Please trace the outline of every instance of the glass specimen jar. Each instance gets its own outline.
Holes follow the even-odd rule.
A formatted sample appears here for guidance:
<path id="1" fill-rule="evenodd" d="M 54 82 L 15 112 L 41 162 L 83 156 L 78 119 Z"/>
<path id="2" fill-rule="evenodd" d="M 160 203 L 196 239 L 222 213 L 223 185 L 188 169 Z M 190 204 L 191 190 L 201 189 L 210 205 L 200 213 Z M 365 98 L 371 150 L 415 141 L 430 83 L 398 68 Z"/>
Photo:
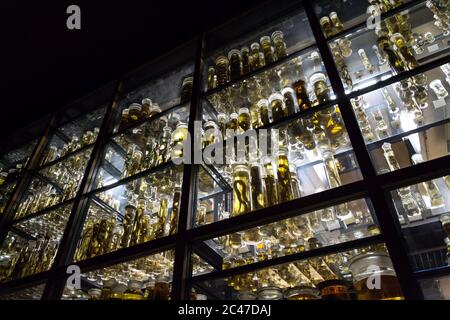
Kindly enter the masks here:
<path id="1" fill-rule="evenodd" d="M 383 252 L 367 252 L 353 257 L 349 262 L 349 268 L 353 277 L 353 281 L 358 300 L 403 300 L 404 298 L 391 261 L 388 254 Z M 379 279 L 379 286 L 374 283 L 373 279 Z"/>
<path id="2" fill-rule="evenodd" d="M 329 15 L 331 21 L 333 26 L 336 30 L 336 32 L 340 32 L 344 30 L 344 27 L 338 16 L 336 12 L 331 12 Z"/>
<path id="3" fill-rule="evenodd" d="M 227 130 L 233 130 L 233 132 L 236 132 L 238 128 L 238 114 L 234 112 L 230 114 L 229 119 L 227 126 Z M 229 135 L 226 136 L 229 137 Z"/>
<path id="4" fill-rule="evenodd" d="M 431 81 L 429 85 L 430 87 L 433 91 L 437 98 L 438 99 L 444 99 L 448 96 L 448 92 L 443 85 L 440 79 L 436 79 L 432 81 Z"/>
<path id="5" fill-rule="evenodd" d="M 284 104 L 283 100 L 284 100 L 282 95 L 278 93 L 273 93 L 269 98 L 269 102 L 273 121 L 277 121 L 283 118 L 287 115 L 286 107 Z"/>
<path id="6" fill-rule="evenodd" d="M 151 107 L 150 108 L 149 116 L 151 117 L 152 116 L 159 114 L 161 111 L 161 109 L 157 103 L 153 103 Z"/>
<path id="7" fill-rule="evenodd" d="M 261 37 L 260 41 L 265 60 L 265 63 L 268 64 L 275 62 L 276 58 L 275 56 L 274 49 L 272 46 L 271 42 L 271 38 L 268 36 L 265 36 Z"/>
<path id="8" fill-rule="evenodd" d="M 330 151 L 324 151 L 322 154 L 323 159 L 326 173 L 330 187 L 331 188 L 335 188 L 341 186 L 341 181 L 338 169 L 332 152 Z"/>
<path id="9" fill-rule="evenodd" d="M 228 68 L 229 66 L 229 60 L 224 56 L 220 56 L 218 57 L 217 57 L 215 62 L 216 66 L 217 84 L 218 86 L 223 85 L 228 82 L 229 76 Z"/>
<path id="10" fill-rule="evenodd" d="M 181 88 L 180 103 L 185 103 L 189 101 L 190 101 L 192 93 L 193 79 L 193 77 L 192 76 L 188 76 L 183 79 Z"/>
<path id="11" fill-rule="evenodd" d="M 121 130 L 127 126 L 128 126 L 130 122 L 129 117 L 129 110 L 130 109 L 126 108 L 122 110 L 121 116 L 119 124 L 119 128 L 117 129 Z"/>
<path id="12" fill-rule="evenodd" d="M 318 300 L 320 299 L 319 290 L 313 287 L 309 286 L 297 286 L 286 290 L 284 294 L 286 300 Z"/>
<path id="13" fill-rule="evenodd" d="M 142 109 L 141 105 L 137 103 L 132 103 L 129 107 L 129 112 L 128 116 L 131 121 L 136 121 L 140 119 L 141 119 L 142 115 L 141 111 Z"/>
<path id="14" fill-rule="evenodd" d="M 251 127 L 250 112 L 248 108 L 243 107 L 239 109 L 238 120 L 238 128 L 240 132 L 244 132 L 250 129 Z"/>
<path id="15" fill-rule="evenodd" d="M 246 165 L 238 164 L 233 169 L 233 209 L 232 216 L 237 216 L 251 211 L 250 190 L 250 173 L 248 168 Z"/>
<path id="16" fill-rule="evenodd" d="M 323 300 L 350 300 L 349 288 L 349 284 L 345 281 L 335 279 L 337 280 L 327 280 L 322 282 L 318 284 L 318 289 L 320 290 L 320 294 Z"/>
<path id="17" fill-rule="evenodd" d="M 92 288 L 88 290 L 89 301 L 90 300 L 101 300 L 101 296 L 102 292 L 101 289 L 97 288 Z"/>
<path id="18" fill-rule="evenodd" d="M 264 287 L 259 290 L 257 294 L 257 300 L 282 300 L 283 298 L 283 294 L 280 288 L 274 287 Z"/>
<path id="19" fill-rule="evenodd" d="M 376 132 L 380 140 L 388 136 L 388 130 L 387 132 L 388 127 L 382 113 L 380 109 L 378 109 L 372 113 L 372 115 L 375 121 L 376 125 Z"/>
<path id="20" fill-rule="evenodd" d="M 256 42 L 251 44 L 251 68 L 252 70 L 256 70 L 264 66 L 265 66 L 265 61 L 264 54 L 265 53 L 261 52 L 259 43 Z"/>
<path id="21" fill-rule="evenodd" d="M 184 142 L 187 138 L 189 134 L 188 130 L 188 126 L 187 124 L 183 122 L 179 122 L 176 128 L 172 133 L 172 138 L 171 136 L 172 144 L 172 157 L 175 158 L 179 158 L 183 157 Z"/>
<path id="22" fill-rule="evenodd" d="M 151 116 L 150 115 L 151 109 L 153 104 L 151 99 L 147 98 L 143 98 L 141 102 L 142 108 L 142 114 L 143 118 L 147 118 Z"/>
<path id="23" fill-rule="evenodd" d="M 271 113 L 269 109 L 269 101 L 266 99 L 260 99 L 257 104 L 259 111 L 261 121 L 263 125 L 268 125 L 271 121 Z"/>
<path id="24" fill-rule="evenodd" d="M 277 186 L 274 172 L 272 163 L 272 159 L 268 156 L 267 156 L 262 159 L 263 165 L 263 177 L 266 194 L 267 204 L 267 206 L 272 206 L 278 203 L 278 197 Z"/>
<path id="25" fill-rule="evenodd" d="M 301 191 L 300 182 L 298 177 L 297 172 L 295 165 L 291 164 L 289 165 L 291 184 L 291 191 L 293 199 L 296 199 L 301 197 Z"/>
<path id="26" fill-rule="evenodd" d="M 364 49 L 359 49 L 358 52 L 358 54 L 362 62 L 364 67 L 368 73 L 372 74 L 375 70 L 366 53 Z"/>
<path id="27" fill-rule="evenodd" d="M 287 88 L 282 89 L 281 94 L 283 94 L 285 107 L 286 107 L 287 115 L 291 115 L 296 113 L 298 112 L 298 108 L 295 93 L 293 89 L 289 87 L 285 87 Z"/>
<path id="28" fill-rule="evenodd" d="M 208 69 L 207 87 L 208 90 L 214 89 L 217 85 L 217 78 L 214 66 L 209 66 Z"/>
<path id="29" fill-rule="evenodd" d="M 256 294 L 250 291 L 241 291 L 243 292 L 239 292 L 238 296 L 238 300 L 256 300 L 257 296 Z"/>
<path id="30" fill-rule="evenodd" d="M 245 46 L 246 47 L 242 47 L 240 51 L 242 60 L 242 73 L 243 75 L 248 74 L 251 70 L 251 54 L 249 48 Z"/>
<path id="31" fill-rule="evenodd" d="M 316 96 L 318 103 L 322 103 L 326 102 L 330 99 L 330 95 L 329 97 L 330 92 L 326 82 L 326 75 L 320 72 L 317 72 L 310 77 L 310 82 L 313 87 L 314 92 Z"/>
<path id="32" fill-rule="evenodd" d="M 257 162 L 253 162 L 250 167 L 251 189 L 252 198 L 251 196 L 252 208 L 255 210 L 261 209 L 265 207 L 267 202 L 267 197 L 264 186 L 262 170 L 261 165 Z"/>
<path id="33" fill-rule="evenodd" d="M 242 60 L 240 51 L 237 49 L 233 49 L 228 53 L 228 57 L 230 70 L 230 80 L 233 81 L 237 80 L 242 74 Z"/>
<path id="34" fill-rule="evenodd" d="M 329 17 L 325 16 L 321 18 L 319 22 L 326 37 L 330 37 L 333 35 L 333 31 L 331 22 Z"/>
<path id="35" fill-rule="evenodd" d="M 307 85 L 305 81 L 301 79 L 300 79 L 295 82 L 294 83 L 293 85 L 297 99 L 297 102 L 299 109 L 303 111 L 309 109 L 311 106 L 311 102 L 310 102 L 306 86 L 308 86 Z"/>
<path id="36" fill-rule="evenodd" d="M 284 41 L 284 35 L 282 31 L 276 31 L 272 33 L 271 37 L 274 44 L 275 56 L 276 54 L 277 59 L 279 59 L 283 58 L 287 56 L 286 47 L 286 45 Z"/>
<path id="37" fill-rule="evenodd" d="M 221 132 L 219 130 L 218 126 L 214 121 L 210 120 L 205 122 L 204 126 L 205 140 L 205 147 L 209 145 L 213 144 L 220 140 L 221 136 Z"/>
<path id="38" fill-rule="evenodd" d="M 226 136 L 227 122 L 227 116 L 225 113 L 219 112 L 217 116 L 218 124 L 217 124 L 221 135 L 224 137 Z"/>
<path id="39" fill-rule="evenodd" d="M 391 42 L 395 44 L 395 46 L 400 53 L 406 63 L 407 67 L 410 69 L 416 68 L 419 65 L 411 50 L 407 44 L 405 39 L 402 34 L 398 33 L 394 33 L 390 38 Z"/>
<path id="40" fill-rule="evenodd" d="M 124 300 L 130 300 L 134 301 L 139 300 L 145 300 L 141 288 L 142 290 L 142 283 L 138 281 L 133 280 L 129 280 L 128 287 L 126 291 L 124 292 L 123 297 Z"/>
<path id="41" fill-rule="evenodd" d="M 400 166 L 395 156 L 394 151 L 393 151 L 390 143 L 385 142 L 384 144 L 383 142 L 382 148 L 384 152 L 384 156 L 386 160 L 390 170 L 393 171 L 400 169 Z"/>
<path id="42" fill-rule="evenodd" d="M 161 276 L 157 278 L 155 282 L 154 293 L 154 300 L 169 300 L 170 294 L 170 288 L 169 279 L 168 275 L 161 275 Z"/>
<path id="43" fill-rule="evenodd" d="M 290 187 L 291 182 L 290 171 L 289 167 L 288 154 L 288 149 L 285 147 L 279 147 L 277 154 L 277 187 L 279 198 L 279 202 L 284 202 L 289 201 L 293 199 L 291 185 Z"/>
<path id="44" fill-rule="evenodd" d="M 436 183 L 432 180 L 429 180 L 422 183 L 425 188 L 425 189 L 430 200 L 431 209 L 437 208 L 441 207 L 445 205 L 445 201 Z M 422 155 L 418 153 L 415 154 L 410 157 L 413 163 L 413 164 L 417 164 L 425 162 L 424 161 Z"/>

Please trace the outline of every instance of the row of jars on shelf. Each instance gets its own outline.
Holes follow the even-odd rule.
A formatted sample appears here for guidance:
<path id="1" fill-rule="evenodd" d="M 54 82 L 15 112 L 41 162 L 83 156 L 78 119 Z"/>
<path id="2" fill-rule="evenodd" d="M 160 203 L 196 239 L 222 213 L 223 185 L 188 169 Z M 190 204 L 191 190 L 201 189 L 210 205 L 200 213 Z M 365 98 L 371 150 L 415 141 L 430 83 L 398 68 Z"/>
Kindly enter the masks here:
<path id="1" fill-rule="evenodd" d="M 274 62 L 287 56 L 286 47 L 284 40 L 284 34 L 280 31 L 275 31 L 269 36 L 264 36 L 260 38 L 260 43 L 256 42 L 252 43 L 250 47 L 244 46 L 240 49 L 233 49 L 229 51 L 228 56 L 220 55 L 215 60 L 215 66 L 208 66 L 208 77 L 207 82 L 208 86 L 208 90 L 213 89 L 230 81 L 234 81 L 238 79 L 242 76 Z"/>
<path id="2" fill-rule="evenodd" d="M 0 251 L 0 281 L 6 281 L 20 278 L 41 272 L 47 271 L 52 265 L 58 249 L 59 243 L 59 237 L 49 233 L 49 234 L 36 240 L 26 240 L 18 236 L 12 235 L 11 234 L 7 237 L 3 246 Z"/>
<path id="3" fill-rule="evenodd" d="M 77 262 L 86 259 L 119 249 L 124 248 L 176 233 L 181 195 L 181 189 L 180 185 L 171 181 L 165 181 L 167 185 L 160 187 L 150 186 L 142 179 L 134 182 L 134 187 L 127 186 L 126 197 L 129 203 L 124 207 L 123 218 L 104 211 L 96 207 L 91 207 L 78 247 L 76 255 Z M 101 193 L 98 198 L 118 212 L 120 204 L 117 198 L 107 193 Z"/>
<path id="4" fill-rule="evenodd" d="M 28 162 L 28 158 L 18 163 L 13 167 L 6 171 L 4 171 L 0 172 L 0 186 L 10 181 L 17 179 L 20 175 L 23 169 L 26 165 Z"/>
<path id="5" fill-rule="evenodd" d="M 20 218 L 39 211 L 75 197 L 80 182 L 84 174 L 84 170 L 89 159 L 90 151 L 85 151 L 46 169 L 40 173 L 53 183 L 48 183 L 44 181 L 40 177 L 36 177 L 32 182 L 25 199 L 18 205 L 15 218 Z"/>
<path id="6" fill-rule="evenodd" d="M 71 139 L 69 143 L 65 143 L 62 148 L 58 148 L 58 147 L 54 145 L 50 145 L 48 151 L 42 160 L 40 165 L 44 165 L 66 155 L 74 152 L 83 147 L 93 144 L 96 140 L 100 129 L 96 126 L 92 131 L 88 130 L 82 134 L 81 139 L 74 135 Z"/>
<path id="7" fill-rule="evenodd" d="M 238 292 L 238 299 L 245 300 L 316 300 L 320 299 L 329 300 L 351 300 L 356 295 L 357 300 L 402 300 L 403 296 L 390 259 L 382 245 L 377 245 L 370 248 L 357 249 L 350 253 L 340 253 L 318 258 L 310 259 L 233 277 L 226 279 L 227 285 Z M 382 284 L 379 288 L 368 288 L 367 279 L 372 275 L 379 276 Z M 380 268 L 374 272 L 367 272 L 369 266 L 376 264 Z"/>

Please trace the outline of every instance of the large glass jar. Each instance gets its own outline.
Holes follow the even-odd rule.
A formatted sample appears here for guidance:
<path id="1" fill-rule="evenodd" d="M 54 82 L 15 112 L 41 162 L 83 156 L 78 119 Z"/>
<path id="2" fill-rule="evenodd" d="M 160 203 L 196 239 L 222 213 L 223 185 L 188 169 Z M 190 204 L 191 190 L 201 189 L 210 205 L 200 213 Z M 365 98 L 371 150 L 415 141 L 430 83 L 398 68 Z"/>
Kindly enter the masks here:
<path id="1" fill-rule="evenodd" d="M 262 51 L 263 51 L 266 64 L 268 64 L 272 63 L 276 60 L 275 56 L 274 49 L 272 46 L 270 37 L 268 36 L 263 36 L 262 38 L 261 36 L 260 42 L 262 47 Z"/>
<path id="2" fill-rule="evenodd" d="M 271 113 L 269 109 L 269 101 L 266 99 L 261 99 L 257 104 L 259 111 L 260 119 L 263 125 L 268 125 L 271 121 Z"/>
<path id="3" fill-rule="evenodd" d="M 260 47 L 259 43 L 256 42 L 251 44 L 251 68 L 252 70 L 256 70 L 264 66 L 265 66 L 265 61 L 264 54 L 260 51 Z"/>
<path id="4" fill-rule="evenodd" d="M 241 51 L 242 63 L 242 73 L 243 75 L 248 74 L 251 70 L 251 58 L 250 51 L 248 47 L 242 47 L 240 53 Z"/>
<path id="5" fill-rule="evenodd" d="M 310 77 L 310 82 L 313 87 L 314 92 L 316 96 L 318 103 L 324 103 L 330 100 L 330 92 L 326 82 L 326 75 L 320 72 L 317 72 Z"/>
<path id="6" fill-rule="evenodd" d="M 177 158 L 183 158 L 184 142 L 187 138 L 189 134 L 188 130 L 188 126 L 186 123 L 180 122 L 172 133 L 172 156 L 174 159 Z"/>
<path id="7" fill-rule="evenodd" d="M 286 49 L 286 45 L 284 41 L 284 35 L 282 31 L 276 31 L 272 33 L 271 37 L 274 44 L 275 53 L 278 60 L 279 59 L 286 57 L 287 55 Z"/>
<path id="8" fill-rule="evenodd" d="M 183 79 L 181 90 L 180 103 L 185 103 L 189 101 L 190 101 L 192 93 L 193 78 L 192 76 L 188 76 Z"/>
<path id="9" fill-rule="evenodd" d="M 136 121 L 142 118 L 141 110 L 142 108 L 140 104 L 136 103 L 132 103 L 129 108 L 129 119 L 132 121 Z"/>
<path id="10" fill-rule="evenodd" d="M 228 70 L 229 62 L 226 56 L 218 56 L 215 62 L 216 66 L 217 86 L 223 85 L 228 82 L 229 76 Z"/>
<path id="11" fill-rule="evenodd" d="M 236 49 L 232 49 L 228 54 L 228 57 L 230 69 L 230 80 L 233 81 L 238 80 L 242 73 L 242 60 L 240 51 Z"/>
<path id="12" fill-rule="evenodd" d="M 245 165 L 236 165 L 233 170 L 233 209 L 232 216 L 237 216 L 251 211 L 250 190 L 250 173 L 248 167 Z"/>
<path id="13" fill-rule="evenodd" d="M 353 257 L 349 262 L 349 267 L 353 277 L 354 285 L 358 300 L 403 300 L 404 298 L 391 261 L 388 254 L 383 252 L 369 252 Z"/>
<path id="14" fill-rule="evenodd" d="M 269 102 L 272 115 L 273 121 L 277 121 L 283 118 L 287 115 L 286 107 L 283 100 L 284 100 L 282 95 L 278 93 L 273 93 L 269 98 Z"/>

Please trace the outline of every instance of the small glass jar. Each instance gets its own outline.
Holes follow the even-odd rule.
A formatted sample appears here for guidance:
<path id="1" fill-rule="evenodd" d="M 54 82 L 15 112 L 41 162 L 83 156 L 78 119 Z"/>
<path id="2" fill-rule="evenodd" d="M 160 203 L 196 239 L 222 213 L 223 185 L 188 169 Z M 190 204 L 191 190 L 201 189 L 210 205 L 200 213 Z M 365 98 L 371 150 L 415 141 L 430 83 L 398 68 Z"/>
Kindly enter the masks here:
<path id="1" fill-rule="evenodd" d="M 171 136 L 173 152 L 172 157 L 177 158 L 183 158 L 184 142 L 187 138 L 189 134 L 188 130 L 188 126 L 187 124 L 183 122 L 179 122 L 175 130 L 173 131 Z"/>
<path id="2" fill-rule="evenodd" d="M 261 121 L 263 125 L 268 125 L 271 121 L 271 113 L 269 107 L 269 101 L 266 99 L 262 99 L 258 101 L 257 106 L 259 110 L 260 118 Z"/>
<path id="3" fill-rule="evenodd" d="M 275 56 L 276 54 L 277 59 L 279 59 L 283 58 L 287 56 L 286 47 L 286 45 L 284 41 L 284 35 L 282 31 L 276 31 L 272 33 L 271 37 L 274 44 Z"/>
<path id="4" fill-rule="evenodd" d="M 209 66 L 208 69 L 207 87 L 208 90 L 212 90 L 212 89 L 216 88 L 217 84 L 217 78 L 214 66 Z"/>
<path id="5" fill-rule="evenodd" d="M 332 152 L 330 151 L 324 151 L 322 155 L 325 167 L 325 171 L 327 176 L 330 187 L 331 188 L 335 188 L 341 186 L 342 184 L 337 166 Z"/>
<path id="6" fill-rule="evenodd" d="M 220 139 L 219 133 L 219 129 L 217 125 L 214 121 L 210 120 L 206 122 L 205 122 L 204 126 L 205 138 L 205 147 L 209 145 L 213 144 Z"/>
<path id="7" fill-rule="evenodd" d="M 274 62 L 275 62 L 276 59 L 274 49 L 272 46 L 270 37 L 268 36 L 265 36 L 261 37 L 260 41 L 266 64 L 270 64 Z"/>
<path id="8" fill-rule="evenodd" d="M 227 122 L 227 117 L 225 113 L 220 112 L 217 116 L 218 121 L 218 125 L 220 132 L 223 138 L 224 137 L 226 136 Z"/>
<path id="9" fill-rule="evenodd" d="M 338 33 L 344 30 L 344 27 L 338 16 L 336 12 L 331 12 L 329 15 L 331 22 Z"/>
<path id="10" fill-rule="evenodd" d="M 154 300 L 169 300 L 170 296 L 170 290 L 169 277 L 166 275 L 162 275 L 156 280 L 154 290 Z"/>
<path id="11" fill-rule="evenodd" d="M 242 74 L 244 75 L 250 73 L 251 69 L 251 54 L 249 48 L 245 46 L 246 47 L 242 47 L 240 51 L 242 60 Z"/>
<path id="12" fill-rule="evenodd" d="M 252 71 L 256 70 L 264 66 L 265 66 L 265 61 L 264 54 L 265 53 L 261 52 L 259 43 L 256 42 L 251 44 L 251 67 Z"/>
<path id="13" fill-rule="evenodd" d="M 134 301 L 141 300 L 145 300 L 145 299 L 142 292 L 142 283 L 138 281 L 130 280 L 128 284 L 128 288 L 127 289 L 123 294 L 123 299 L 126 300 L 130 300 Z"/>
<path id="14" fill-rule="evenodd" d="M 92 288 L 88 290 L 89 300 L 101 300 L 101 298 L 102 290 L 98 288 Z"/>
<path id="15" fill-rule="evenodd" d="M 287 111 L 283 101 L 284 99 L 282 95 L 278 93 L 274 93 L 270 95 L 269 100 L 270 108 L 272 116 L 273 121 L 277 121 L 287 116 Z"/>
<path id="16" fill-rule="evenodd" d="M 333 34 L 332 24 L 330 18 L 327 16 L 323 16 L 319 21 L 320 24 L 322 28 L 323 32 L 326 37 L 331 37 L 334 33 Z"/>
<path id="17" fill-rule="evenodd" d="M 312 238 L 309 238 L 307 242 L 308 242 L 308 246 L 309 250 L 313 250 L 322 247 L 322 245 L 318 239 L 314 237 L 310 237 Z"/>
<path id="18" fill-rule="evenodd" d="M 286 290 L 284 295 L 287 301 L 288 300 L 320 300 L 319 290 L 309 286 L 297 286 Z"/>
<path id="19" fill-rule="evenodd" d="M 257 294 L 257 300 L 281 300 L 283 299 L 283 295 L 282 290 L 276 287 L 266 287 L 260 289 Z"/>
<path id="20" fill-rule="evenodd" d="M 282 88 L 281 94 L 283 95 L 284 99 L 284 103 L 286 107 L 287 115 L 292 115 L 298 112 L 297 98 L 296 97 L 295 92 L 292 88 L 288 87 L 287 87 L 283 89 Z"/>
<path id="21" fill-rule="evenodd" d="M 313 87 L 318 103 L 324 103 L 330 100 L 330 92 L 328 87 L 326 81 L 327 80 L 325 74 L 320 72 L 317 72 L 310 77 L 310 82 Z"/>
<path id="22" fill-rule="evenodd" d="M 228 124 L 226 129 L 233 130 L 234 133 L 238 128 L 238 114 L 234 112 L 230 114 Z"/>
<path id="23" fill-rule="evenodd" d="M 121 118 L 119 124 L 119 130 L 121 130 L 127 126 L 130 122 L 129 115 L 129 110 L 130 109 L 126 108 L 122 110 Z"/>
<path id="24" fill-rule="evenodd" d="M 368 252 L 353 257 L 349 262 L 349 268 L 353 277 L 353 281 L 358 300 L 403 300 L 404 298 L 391 261 L 388 254 L 383 252 Z M 374 277 L 379 279 L 379 286 L 374 286 L 377 284 L 373 282 Z"/>
<path id="25" fill-rule="evenodd" d="M 309 109 L 311 106 L 311 102 L 310 102 L 306 86 L 307 86 L 306 82 L 304 80 L 300 79 L 293 84 L 297 99 L 297 104 L 300 110 L 303 111 Z"/>
<path id="26" fill-rule="evenodd" d="M 448 96 L 448 92 L 443 85 L 440 79 L 436 79 L 432 81 L 431 81 L 429 85 L 435 94 L 438 100 L 439 99 L 444 99 Z"/>
<path id="27" fill-rule="evenodd" d="M 228 70 L 229 64 L 229 60 L 224 56 L 218 56 L 215 62 L 216 66 L 217 84 L 219 86 L 223 85 L 228 82 L 229 78 L 229 74 Z"/>
<path id="28" fill-rule="evenodd" d="M 320 290 L 320 294 L 323 300 L 350 300 L 349 285 L 346 281 L 335 279 L 337 280 L 327 280 L 322 282 L 318 284 L 318 289 Z"/>
<path id="29" fill-rule="evenodd" d="M 245 132 L 251 128 L 250 112 L 248 108 L 247 108 L 244 107 L 239 109 L 238 120 L 238 128 L 241 132 Z"/>
<path id="30" fill-rule="evenodd" d="M 142 107 L 140 104 L 136 103 L 132 103 L 129 107 L 129 112 L 128 116 L 131 122 L 138 121 L 142 116 L 142 112 L 141 114 Z"/>
<path id="31" fill-rule="evenodd" d="M 147 118 L 150 117 L 151 107 L 152 109 L 152 100 L 148 98 L 143 98 L 141 102 L 142 108 L 142 114 L 143 118 Z"/>
<path id="32" fill-rule="evenodd" d="M 192 93 L 193 79 L 193 77 L 192 76 L 188 76 L 183 79 L 181 88 L 180 103 L 182 103 L 182 104 L 190 101 Z"/>
<path id="33" fill-rule="evenodd" d="M 230 69 L 230 80 L 233 81 L 239 79 L 242 74 L 242 59 L 240 51 L 237 49 L 233 49 L 228 53 L 228 57 Z"/>

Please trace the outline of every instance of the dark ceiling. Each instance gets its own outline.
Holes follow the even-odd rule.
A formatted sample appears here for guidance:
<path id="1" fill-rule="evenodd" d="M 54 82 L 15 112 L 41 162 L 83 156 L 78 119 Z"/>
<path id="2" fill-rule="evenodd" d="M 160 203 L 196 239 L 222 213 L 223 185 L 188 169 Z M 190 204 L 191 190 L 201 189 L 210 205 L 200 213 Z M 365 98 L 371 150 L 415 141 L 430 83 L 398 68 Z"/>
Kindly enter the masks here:
<path id="1" fill-rule="evenodd" d="M 2 1 L 1 9 L 3 26 L 1 30 L 2 34 L 1 100 L 0 117 L 2 123 L 0 132 L 3 136 L 8 131 L 17 129 L 51 111 L 93 90 L 111 80 L 117 75 L 138 66 L 144 62 L 193 37 L 204 27 L 217 25 L 263 1 L 249 0 L 205 1 L 207 0 L 181 1 L 166 0 L 162 1 L 106 1 L 102 0 L 88 1 L 36 1 Z M 82 30 L 71 31 L 66 28 L 66 8 L 72 4 L 80 5 Z"/>

